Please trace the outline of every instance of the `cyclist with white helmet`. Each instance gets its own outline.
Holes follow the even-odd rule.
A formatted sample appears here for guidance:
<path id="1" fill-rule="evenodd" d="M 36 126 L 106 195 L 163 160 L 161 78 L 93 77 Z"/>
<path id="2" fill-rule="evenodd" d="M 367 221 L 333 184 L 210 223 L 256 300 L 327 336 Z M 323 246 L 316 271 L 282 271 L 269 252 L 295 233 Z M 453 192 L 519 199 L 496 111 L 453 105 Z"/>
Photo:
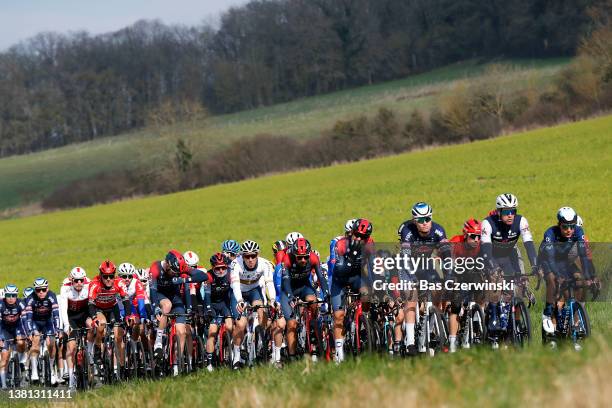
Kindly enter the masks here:
<path id="1" fill-rule="evenodd" d="M 518 199 L 514 194 L 504 193 L 496 197 L 496 212 L 483 220 L 481 224 L 481 242 L 483 257 L 487 266 L 492 273 L 491 279 L 495 281 L 503 277 L 510 278 L 515 278 L 523 274 L 518 253 L 516 249 L 518 240 L 522 238 L 533 273 L 537 272 L 536 261 L 536 252 L 531 231 L 527 219 L 517 213 Z M 506 331 L 511 307 L 510 303 L 506 304 L 500 309 L 499 296 L 494 296 L 489 303 L 487 311 L 489 319 L 489 331 Z"/>
<path id="2" fill-rule="evenodd" d="M 225 255 L 232 261 L 239 255 L 241 246 L 239 242 L 235 240 L 226 240 L 222 242 L 221 248 L 221 252 Z"/>
<path id="3" fill-rule="evenodd" d="M 133 264 L 127 262 L 119 264 L 118 272 L 119 278 L 122 279 L 127 289 L 128 296 L 130 300 L 131 306 L 131 310 L 123 310 L 123 314 L 126 319 L 128 325 L 132 326 L 132 341 L 135 341 L 140 336 L 142 324 L 149 318 L 145 305 L 146 297 L 143 285 L 138 277 L 136 269 Z"/>
<path id="4" fill-rule="evenodd" d="M 25 312 L 25 306 L 18 298 L 19 291 L 16 285 L 8 284 L 3 290 L 4 296 L 0 303 L 0 385 L 2 389 L 6 389 L 6 370 L 10 348 L 15 348 L 19 354 L 21 364 L 25 364 L 26 354 L 26 346 L 25 339 L 26 333 L 24 328 Z"/>
<path id="5" fill-rule="evenodd" d="M 255 306 L 264 304 L 264 294 L 260 285 L 260 280 L 263 276 L 265 282 L 266 294 L 270 302 L 275 302 L 276 294 L 273 279 L 274 265 L 265 258 L 259 256 L 260 248 L 256 241 L 248 240 L 241 245 L 241 254 L 230 265 L 230 278 L 232 290 L 231 300 L 232 312 L 236 321 L 233 336 L 234 351 L 233 356 L 233 368 L 237 369 L 242 365 L 240 349 L 244 336 L 247 323 L 247 319 L 243 314 L 247 304 Z M 267 321 L 263 309 L 258 309 L 259 321 L 265 328 Z"/>
<path id="6" fill-rule="evenodd" d="M 412 218 L 399 225 L 398 234 L 402 252 L 412 257 L 422 257 L 427 258 L 432 257 L 435 251 L 443 260 L 443 265 L 449 265 L 445 260 L 452 257 L 451 248 L 446 235 L 445 229 L 439 224 L 432 220 L 433 210 L 431 206 L 424 202 L 417 202 L 411 209 Z M 417 299 L 417 290 L 412 290 L 404 294 L 407 298 L 404 304 L 404 310 L 398 314 L 398 321 L 402 322 L 406 318 L 406 351 L 409 356 L 414 356 L 417 352 L 415 341 L 415 330 Z M 409 281 L 417 279 L 426 280 L 430 282 L 440 282 L 440 277 L 433 266 L 423 263 L 422 267 L 414 271 L 400 271 L 400 278 Z M 421 340 L 418 351 L 425 352 L 427 348 Z M 445 268 L 444 275 L 448 278 L 452 271 Z M 394 344 L 396 350 L 400 345 Z"/>
<path id="7" fill-rule="evenodd" d="M 546 279 L 546 302 L 543 313 L 543 331 L 549 336 L 553 337 L 555 333 L 555 328 L 553 324 L 553 309 L 556 295 L 557 283 L 567 279 L 574 279 L 586 281 L 584 286 L 590 286 L 592 282 L 599 284 L 592 262 L 589 258 L 585 236 L 582 226 L 578 225 L 578 216 L 572 207 L 561 207 L 557 213 L 557 224 L 548 228 L 544 234 L 544 238 L 540 246 L 539 261 Z M 576 297 L 579 301 L 584 299 L 583 287 L 576 289 Z M 554 320 L 558 323 L 561 319 L 560 312 L 562 308 L 558 307 L 558 314 Z M 575 251 L 580 265 L 575 264 L 576 259 L 571 253 Z"/>
<path id="8" fill-rule="evenodd" d="M 28 298 L 25 304 L 26 324 L 26 331 L 32 342 L 30 351 L 31 373 L 31 382 L 38 382 L 39 378 L 38 373 L 38 357 L 40 346 L 41 335 L 45 335 L 50 358 L 51 372 L 51 382 L 54 386 L 58 381 L 55 365 L 56 350 L 55 343 L 52 339 L 58 332 L 60 327 L 59 306 L 55 293 L 48 289 L 49 284 L 47 280 L 43 278 L 37 278 L 33 285 L 35 292 L 32 296 Z"/>
<path id="9" fill-rule="evenodd" d="M 92 321 L 88 314 L 89 290 L 89 282 L 86 275 L 86 271 L 81 266 L 76 266 L 70 271 L 68 283 L 62 285 L 58 299 L 60 310 L 60 316 L 64 331 L 68 337 L 67 339 L 66 362 L 68 372 L 69 388 L 75 388 L 74 367 L 76 344 L 74 330 L 81 329 L 92 329 Z M 87 334 L 87 347 L 91 363 L 93 362 L 94 342 L 94 330 L 89 330 Z"/>
<path id="10" fill-rule="evenodd" d="M 352 232 L 352 228 L 354 224 L 357 219 L 350 219 L 345 222 L 344 229 L 344 234 L 334 237 L 330 242 L 330 255 L 327 259 L 327 264 L 326 273 L 330 269 L 330 265 L 335 262 L 335 257 L 333 261 L 332 259 L 336 253 L 335 248 L 337 243 L 340 239 L 345 238 L 349 239 Z M 331 279 L 328 279 L 328 282 L 331 282 Z"/>

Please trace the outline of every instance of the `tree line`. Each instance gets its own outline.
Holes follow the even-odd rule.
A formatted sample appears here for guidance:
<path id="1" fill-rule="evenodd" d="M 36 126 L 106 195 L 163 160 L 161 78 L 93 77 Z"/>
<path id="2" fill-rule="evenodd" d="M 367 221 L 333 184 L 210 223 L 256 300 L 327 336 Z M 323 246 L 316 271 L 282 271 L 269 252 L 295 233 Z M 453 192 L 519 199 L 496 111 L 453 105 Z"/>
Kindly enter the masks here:
<path id="1" fill-rule="evenodd" d="M 158 21 L 141 21 L 118 31 L 101 35 L 79 32 L 67 34 L 41 33 L 0 53 L 0 156 L 30 152 L 98 138 L 145 126 L 157 117 L 156 112 L 169 106 L 174 114 L 187 116 L 202 112 L 227 113 L 397 78 L 460 60 L 475 57 L 546 57 L 574 55 L 580 37 L 591 29 L 590 8 L 609 6 L 609 0 L 490 0 L 486 2 L 475 0 L 254 0 L 243 6 L 231 8 L 223 14 L 218 25 L 204 24 L 197 26 L 165 25 Z"/>

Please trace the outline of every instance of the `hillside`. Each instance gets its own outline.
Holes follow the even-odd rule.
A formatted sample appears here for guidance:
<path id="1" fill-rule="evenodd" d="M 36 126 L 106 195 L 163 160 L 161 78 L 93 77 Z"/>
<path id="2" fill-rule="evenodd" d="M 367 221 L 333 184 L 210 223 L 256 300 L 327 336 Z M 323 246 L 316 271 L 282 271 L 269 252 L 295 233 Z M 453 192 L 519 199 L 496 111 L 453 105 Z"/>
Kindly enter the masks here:
<path id="1" fill-rule="evenodd" d="M 462 81 L 487 81 L 487 64 L 479 64 L 475 61 L 469 61 L 400 80 L 307 98 L 288 103 L 226 115 L 213 116 L 203 121 L 179 124 L 171 127 L 144 130 L 120 136 L 83 143 L 37 153 L 0 159 L 0 211 L 38 202 L 60 186 L 106 171 L 144 167 L 172 154 L 177 137 L 184 138 L 199 159 L 237 139 L 263 133 L 302 138 L 318 136 L 322 130 L 330 129 L 337 120 L 349 118 L 361 114 L 373 114 L 381 107 L 391 108 L 401 115 L 408 115 L 415 107 L 426 112 Z M 508 91 L 533 87 L 545 87 L 551 79 L 569 60 L 565 59 L 543 60 L 513 60 L 504 62 L 513 67 L 508 74 L 499 79 Z"/>

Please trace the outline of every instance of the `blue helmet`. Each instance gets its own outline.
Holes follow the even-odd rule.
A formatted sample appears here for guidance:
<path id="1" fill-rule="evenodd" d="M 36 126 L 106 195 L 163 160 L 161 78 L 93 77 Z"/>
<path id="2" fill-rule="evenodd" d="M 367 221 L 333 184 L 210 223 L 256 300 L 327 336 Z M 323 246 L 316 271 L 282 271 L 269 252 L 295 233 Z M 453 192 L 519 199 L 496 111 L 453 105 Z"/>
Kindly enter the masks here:
<path id="1" fill-rule="evenodd" d="M 31 287 L 26 287 L 25 289 L 24 287 L 22 294 L 23 292 L 23 297 L 26 298 L 30 296 L 34 291 L 35 290 Z"/>
<path id="2" fill-rule="evenodd" d="M 426 203 L 424 202 L 417 202 L 412 208 L 412 214 L 413 218 L 426 217 L 431 217 L 433 213 L 432 207 Z"/>
<path id="3" fill-rule="evenodd" d="M 240 244 L 235 240 L 224 240 L 222 244 L 222 252 L 228 253 L 236 255 L 241 251 L 240 246 Z"/>

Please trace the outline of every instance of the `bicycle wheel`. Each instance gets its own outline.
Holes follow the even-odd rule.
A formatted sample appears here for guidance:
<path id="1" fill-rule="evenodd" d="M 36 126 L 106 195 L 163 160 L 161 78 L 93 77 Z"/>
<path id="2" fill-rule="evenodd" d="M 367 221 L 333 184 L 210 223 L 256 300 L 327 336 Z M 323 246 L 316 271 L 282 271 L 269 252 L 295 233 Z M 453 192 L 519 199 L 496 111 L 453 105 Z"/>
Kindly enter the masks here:
<path id="1" fill-rule="evenodd" d="M 228 331 L 224 331 L 224 335 L 218 339 L 221 343 L 219 349 L 220 355 L 218 359 L 219 365 L 229 367 L 231 367 L 232 363 L 232 354 L 233 350 L 231 337 Z"/>
<path id="2" fill-rule="evenodd" d="M 265 363 L 269 359 L 268 352 L 268 340 L 266 332 L 262 326 L 258 325 L 255 329 L 254 337 L 255 345 L 256 361 L 259 363 Z"/>
<path id="3" fill-rule="evenodd" d="M 41 384 L 44 384 L 44 386 L 49 387 L 51 386 L 51 371 L 50 358 L 48 352 L 49 351 L 45 351 L 43 358 L 39 360 L 42 364 L 42 368 L 39 372 L 43 374 L 43 379 L 41 379 Z"/>
<path id="4" fill-rule="evenodd" d="M 7 386 L 10 388 L 19 388 L 21 381 L 21 372 L 19 362 L 17 355 L 13 355 L 10 360 L 7 369 Z"/>
<path id="5" fill-rule="evenodd" d="M 471 309 L 471 326 L 468 339 L 471 344 L 477 345 L 481 345 L 485 343 L 487 337 L 485 319 L 484 313 L 482 309 L 479 304 L 474 304 Z"/>
<path id="6" fill-rule="evenodd" d="M 570 320 L 572 324 L 572 330 L 571 330 L 573 338 L 577 340 L 583 338 L 589 337 L 591 335 L 590 320 L 588 314 L 582 304 L 578 302 L 574 302 L 573 306 L 574 310 L 574 315 Z"/>
<path id="7" fill-rule="evenodd" d="M 374 332 L 372 326 L 372 324 L 367 315 L 361 314 L 358 319 L 359 326 L 358 331 L 358 349 L 359 353 L 367 352 L 369 353 L 373 352 L 376 348 L 375 343 Z"/>
<path id="8" fill-rule="evenodd" d="M 447 345 L 448 339 L 444 326 L 444 323 L 440 312 L 436 306 L 430 306 L 429 311 L 429 345 L 427 345 L 429 353 L 432 356 L 441 351 Z"/>
<path id="9" fill-rule="evenodd" d="M 75 355 L 76 365 L 76 380 L 77 389 L 81 390 L 85 390 L 89 388 L 90 380 L 90 374 L 88 357 L 87 353 L 84 348 L 79 348 Z"/>
<path id="10" fill-rule="evenodd" d="M 114 342 L 108 340 L 105 346 L 105 351 L 103 359 L 104 371 L 104 380 L 105 384 L 112 384 L 115 378 L 114 373 L 114 356 L 115 352 L 114 347 Z"/>
<path id="11" fill-rule="evenodd" d="M 531 336 L 531 325 L 530 316 L 527 308 L 522 300 L 516 300 L 514 305 L 512 318 L 510 322 L 512 333 L 513 344 L 517 346 L 523 347 L 530 342 Z"/>
<path id="12" fill-rule="evenodd" d="M 328 322 L 325 318 L 321 323 L 321 353 L 323 357 L 324 357 L 326 361 L 332 361 L 334 356 L 334 350 L 333 331 Z"/>

